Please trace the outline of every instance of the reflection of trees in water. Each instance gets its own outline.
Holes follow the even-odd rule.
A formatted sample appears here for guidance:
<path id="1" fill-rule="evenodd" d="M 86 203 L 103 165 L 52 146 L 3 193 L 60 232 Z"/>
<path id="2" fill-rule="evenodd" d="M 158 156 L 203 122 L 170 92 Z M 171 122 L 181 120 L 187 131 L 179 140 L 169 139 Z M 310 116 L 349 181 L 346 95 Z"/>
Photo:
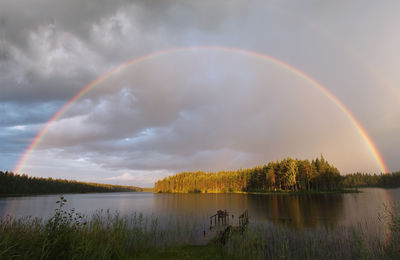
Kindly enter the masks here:
<path id="1" fill-rule="evenodd" d="M 165 220 L 178 219 L 185 221 L 189 219 L 191 221 L 195 221 L 205 228 L 208 228 L 210 221 L 210 216 L 214 215 L 219 209 L 226 210 L 229 212 L 230 222 L 232 224 L 237 225 L 239 216 L 246 209 L 248 209 L 248 199 L 246 194 L 178 194 L 154 194 L 154 214 Z M 234 217 L 233 219 L 231 218 L 233 213 Z"/>
<path id="2" fill-rule="evenodd" d="M 300 229 L 306 227 L 311 228 L 322 227 L 332 229 L 338 225 L 340 218 L 344 216 L 343 194 L 294 195 L 277 195 L 235 194 L 154 194 L 154 213 L 162 218 L 179 217 L 184 217 L 188 216 L 193 217 L 198 221 L 208 223 L 208 218 L 220 209 L 225 209 L 231 214 L 236 215 L 233 221 L 237 221 L 238 216 L 245 210 L 249 210 L 250 221 L 268 221 L 273 223 L 290 227 L 296 229 Z"/>
<path id="3" fill-rule="evenodd" d="M 235 214 L 235 222 L 238 217 L 244 210 L 248 208 L 248 195 L 244 194 L 154 194 L 154 213 L 161 217 L 172 217 L 193 216 L 199 220 L 203 220 L 208 222 L 209 217 L 214 214 L 215 214 L 218 209 L 226 210 L 231 214 Z"/>
<path id="4" fill-rule="evenodd" d="M 328 229 L 332 229 L 336 227 L 340 218 L 344 214 L 343 195 L 337 194 L 283 195 L 273 194 L 275 195 L 249 195 L 249 214 L 259 221 L 266 220 L 270 221 L 275 224 L 287 226 L 295 229 L 299 229 L 307 227 L 309 228 L 324 227 Z"/>

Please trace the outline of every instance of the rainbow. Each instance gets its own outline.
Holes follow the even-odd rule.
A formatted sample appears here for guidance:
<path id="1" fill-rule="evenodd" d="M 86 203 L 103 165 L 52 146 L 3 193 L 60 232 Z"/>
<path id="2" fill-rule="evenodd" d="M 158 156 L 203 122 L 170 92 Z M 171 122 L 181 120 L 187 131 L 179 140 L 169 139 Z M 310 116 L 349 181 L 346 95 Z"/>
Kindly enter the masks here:
<path id="1" fill-rule="evenodd" d="M 65 104 L 53 116 L 45 125 L 30 144 L 21 157 L 15 167 L 14 172 L 18 173 L 22 168 L 31 153 L 43 138 L 53 122 L 60 118 L 75 102 L 100 83 L 103 82 L 116 73 L 126 69 L 127 67 L 135 65 L 147 60 L 171 54 L 188 51 L 195 51 L 208 50 L 226 52 L 249 56 L 273 63 L 293 73 L 308 82 L 327 96 L 351 121 L 361 137 L 363 138 L 382 172 L 385 173 L 389 172 L 383 159 L 374 143 L 360 123 L 356 119 L 345 105 L 327 89 L 317 81 L 302 71 L 276 58 L 263 54 L 243 49 L 221 46 L 191 46 L 187 47 L 184 47 L 169 49 L 153 52 L 126 62 L 111 70 L 87 85 Z"/>

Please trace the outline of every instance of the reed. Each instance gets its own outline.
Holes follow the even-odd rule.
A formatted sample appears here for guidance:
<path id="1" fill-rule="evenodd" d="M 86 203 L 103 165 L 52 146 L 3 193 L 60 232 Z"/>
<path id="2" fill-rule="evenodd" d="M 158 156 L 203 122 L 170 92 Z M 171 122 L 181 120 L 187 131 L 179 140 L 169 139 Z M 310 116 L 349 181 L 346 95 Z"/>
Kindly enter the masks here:
<path id="1" fill-rule="evenodd" d="M 296 230 L 270 224 L 253 223 L 242 233 L 232 233 L 225 244 L 221 244 L 216 240 L 204 246 L 192 246 L 198 234 L 197 224 L 189 219 L 183 221 L 170 220 L 161 224 L 158 218 L 137 213 L 127 215 L 101 210 L 89 217 L 81 215 L 73 210 L 64 210 L 65 198 L 60 198 L 59 207 L 55 212 L 54 216 L 47 220 L 28 217 L 16 219 L 10 216 L 0 221 L 0 259 L 399 259 L 400 253 L 400 204 L 385 208 L 379 219 L 386 222 L 390 231 L 384 240 L 377 234 L 372 236 L 367 224 L 360 224 L 353 227 L 346 227 L 338 228 L 333 231 L 325 229 L 310 229 Z"/>
<path id="2" fill-rule="evenodd" d="M 388 228 L 386 232 L 384 230 L 376 231 L 371 230 L 366 222 L 349 227 L 343 226 L 334 230 L 324 229 L 309 229 L 295 230 L 285 227 L 268 224 L 251 224 L 243 234 L 237 233 L 232 234 L 229 240 L 224 246 L 225 257 L 229 259 L 400 259 L 400 202 L 390 207 L 385 207 L 380 220 L 385 222 Z"/>
<path id="3" fill-rule="evenodd" d="M 189 243 L 193 236 L 190 222 L 181 224 L 171 221 L 165 225 L 160 225 L 158 219 L 153 216 L 145 216 L 135 213 L 131 215 L 122 216 L 118 212 L 112 213 L 108 211 L 99 211 L 89 217 L 84 216 L 72 210 L 64 210 L 65 199 L 61 198 L 59 207 L 52 218 L 46 220 L 28 217 L 17 219 L 8 216 L 0 222 L 0 259 L 109 259 L 126 259 L 142 254 L 147 251 L 161 250 L 171 246 L 177 246 Z"/>

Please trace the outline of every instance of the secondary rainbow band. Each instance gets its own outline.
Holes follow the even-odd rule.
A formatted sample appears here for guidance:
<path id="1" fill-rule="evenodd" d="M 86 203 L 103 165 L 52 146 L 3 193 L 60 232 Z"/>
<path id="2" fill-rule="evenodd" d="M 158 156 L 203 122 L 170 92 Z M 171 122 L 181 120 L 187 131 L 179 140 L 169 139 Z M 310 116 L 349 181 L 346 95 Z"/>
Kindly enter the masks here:
<path id="1" fill-rule="evenodd" d="M 114 74 L 128 67 L 142 62 L 149 59 L 179 52 L 202 50 L 211 50 L 225 52 L 230 52 L 250 56 L 270 62 L 280 66 L 312 84 L 315 87 L 321 91 L 331 100 L 335 103 L 338 108 L 344 112 L 346 116 L 350 119 L 354 126 L 365 141 L 368 147 L 372 153 L 379 167 L 383 173 L 389 173 L 388 169 L 385 164 L 383 159 L 374 143 L 365 130 L 343 103 L 327 89 L 322 85 L 304 72 L 282 61 L 267 55 L 247 50 L 230 47 L 218 46 L 192 46 L 188 47 L 184 47 L 162 50 L 139 57 L 118 66 L 90 83 L 86 86 L 70 100 L 47 122 L 43 128 L 37 135 L 29 146 L 25 151 L 15 167 L 14 172 L 18 173 L 22 168 L 28 157 L 34 148 L 38 145 L 53 122 L 62 116 L 72 105 L 89 91 L 100 83 L 104 81 Z"/>

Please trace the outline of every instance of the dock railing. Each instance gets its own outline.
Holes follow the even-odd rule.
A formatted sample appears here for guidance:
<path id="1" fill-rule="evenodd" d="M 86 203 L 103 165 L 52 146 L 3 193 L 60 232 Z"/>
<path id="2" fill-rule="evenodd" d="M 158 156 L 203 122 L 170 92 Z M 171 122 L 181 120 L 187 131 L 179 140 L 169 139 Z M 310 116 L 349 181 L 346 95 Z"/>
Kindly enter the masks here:
<path id="1" fill-rule="evenodd" d="M 249 222 L 248 214 L 248 210 L 245 210 L 239 217 L 239 226 L 243 228 L 244 227 L 246 227 Z"/>
<path id="2" fill-rule="evenodd" d="M 210 219 L 210 229 L 212 229 L 214 227 L 222 225 L 223 226 L 229 225 L 229 213 L 225 210 L 219 210 L 218 209 L 217 214 L 211 216 Z"/>

